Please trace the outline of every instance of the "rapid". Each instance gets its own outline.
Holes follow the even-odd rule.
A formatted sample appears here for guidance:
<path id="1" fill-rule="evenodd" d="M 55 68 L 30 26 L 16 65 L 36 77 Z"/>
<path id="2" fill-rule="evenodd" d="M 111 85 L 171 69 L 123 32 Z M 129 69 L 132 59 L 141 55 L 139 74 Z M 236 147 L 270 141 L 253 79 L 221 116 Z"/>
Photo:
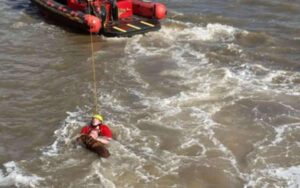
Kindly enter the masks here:
<path id="1" fill-rule="evenodd" d="M 90 36 L 73 32 L 41 17 L 36 7 L 26 0 L 13 1 L 0 0 L 0 141 L 0 187 L 67 187 L 71 188 L 88 187 L 193 187 L 197 188 L 224 187 L 222 188 L 279 187 L 296 188 L 300 186 L 300 22 L 300 2 L 295 1 L 233 0 L 198 1 L 190 0 L 160 1 L 168 6 L 169 13 L 160 31 L 127 38 L 116 38 L 94 37 L 95 56 L 99 107 L 115 136 L 109 147 L 111 155 L 108 159 L 100 159 L 93 153 L 75 144 L 73 140 L 85 124 L 90 120 L 93 104 Z"/>

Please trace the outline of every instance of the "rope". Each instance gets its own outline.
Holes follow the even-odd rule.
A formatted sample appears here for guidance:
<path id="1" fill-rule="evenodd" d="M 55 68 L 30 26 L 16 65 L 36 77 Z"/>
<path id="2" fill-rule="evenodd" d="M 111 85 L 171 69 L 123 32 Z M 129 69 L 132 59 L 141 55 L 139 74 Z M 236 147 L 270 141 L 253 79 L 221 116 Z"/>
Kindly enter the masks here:
<path id="1" fill-rule="evenodd" d="M 92 73 L 93 83 L 93 92 L 94 106 L 93 110 L 94 114 L 98 113 L 98 105 L 97 94 L 96 77 L 95 63 L 94 50 L 93 39 L 93 35 L 91 31 L 90 30 L 90 35 L 91 51 L 91 59 L 92 69 L 93 75 Z M 93 2 L 90 0 L 88 0 L 88 10 L 90 15 L 91 13 L 91 9 L 90 2 Z"/>

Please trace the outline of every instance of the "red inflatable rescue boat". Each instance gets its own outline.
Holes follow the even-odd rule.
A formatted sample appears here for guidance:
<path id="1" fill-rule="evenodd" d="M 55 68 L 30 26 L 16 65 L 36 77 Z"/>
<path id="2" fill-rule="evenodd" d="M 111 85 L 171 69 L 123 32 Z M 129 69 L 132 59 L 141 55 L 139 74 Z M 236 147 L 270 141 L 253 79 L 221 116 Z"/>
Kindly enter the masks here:
<path id="1" fill-rule="evenodd" d="M 166 6 L 160 3 L 148 2 L 141 0 L 30 0 L 33 2 L 39 7 L 44 15 L 48 18 L 54 19 L 71 28 L 83 31 L 110 37 L 121 36 L 132 36 L 132 35 L 145 33 L 151 31 L 155 31 L 160 29 L 160 20 L 165 18 L 167 14 Z"/>

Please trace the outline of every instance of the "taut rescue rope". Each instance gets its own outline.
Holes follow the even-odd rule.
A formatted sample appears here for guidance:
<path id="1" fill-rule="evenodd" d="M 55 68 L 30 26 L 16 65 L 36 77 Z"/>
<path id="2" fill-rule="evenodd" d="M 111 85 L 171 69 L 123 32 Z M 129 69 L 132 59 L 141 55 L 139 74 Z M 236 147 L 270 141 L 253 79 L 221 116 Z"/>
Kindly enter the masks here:
<path id="1" fill-rule="evenodd" d="M 91 51 L 91 57 L 92 55 L 91 60 L 93 76 L 93 90 L 94 106 L 93 111 L 95 114 L 100 112 L 97 111 L 99 110 L 98 107 L 97 93 L 96 76 L 95 63 L 94 50 L 93 39 L 93 35 L 91 31 L 90 29 L 90 35 Z M 88 9 L 90 15 L 91 13 L 91 2 L 94 0 L 87 0 L 88 4 Z"/>

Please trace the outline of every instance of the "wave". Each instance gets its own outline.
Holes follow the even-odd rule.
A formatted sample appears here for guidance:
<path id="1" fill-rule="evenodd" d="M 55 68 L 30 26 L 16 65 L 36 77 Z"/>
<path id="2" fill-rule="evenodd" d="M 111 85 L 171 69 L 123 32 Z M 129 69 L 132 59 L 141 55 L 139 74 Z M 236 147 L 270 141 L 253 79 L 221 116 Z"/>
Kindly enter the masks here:
<path id="1" fill-rule="evenodd" d="M 39 182 L 44 180 L 45 179 L 34 174 L 26 175 L 28 173 L 26 173 L 20 168 L 16 162 L 12 161 L 8 162 L 3 164 L 3 165 L 5 169 L 6 170 L 0 171 L 0 187 L 7 187 L 11 186 L 22 187 L 26 186 L 27 187 L 35 187 L 39 185 Z"/>
<path id="2" fill-rule="evenodd" d="M 98 96 L 102 108 L 107 116 L 106 122 L 111 125 L 116 135 L 116 140 L 112 142 L 110 149 L 112 156 L 107 160 L 99 160 L 93 155 L 79 147 L 75 146 L 72 142 L 89 116 L 91 106 L 80 107 L 69 113 L 65 120 L 54 134 L 54 143 L 42 150 L 41 160 L 45 162 L 40 169 L 47 169 L 49 174 L 57 171 L 64 173 L 68 170 L 63 167 L 81 168 L 86 164 L 85 178 L 74 181 L 69 185 L 99 185 L 105 187 L 136 186 L 146 183 L 157 187 L 161 183 L 172 186 L 182 185 L 179 176 L 196 163 L 202 165 L 201 169 L 210 169 L 219 173 L 219 179 L 225 178 L 231 178 L 233 182 L 242 182 L 245 187 L 252 186 L 266 185 L 266 179 L 273 177 L 277 178 L 275 185 L 297 185 L 297 174 L 293 176 L 294 168 L 288 169 L 281 167 L 276 168 L 266 167 L 255 173 L 254 167 L 250 172 L 244 171 L 234 153 L 216 135 L 216 129 L 225 126 L 213 120 L 213 115 L 226 106 L 234 104 L 240 100 L 254 96 L 259 93 L 299 95 L 299 89 L 293 86 L 300 77 L 298 72 L 273 70 L 243 57 L 241 62 L 236 62 L 226 65 L 212 60 L 208 55 L 206 48 L 210 46 L 224 48 L 230 52 L 242 56 L 246 53 L 238 43 L 239 37 L 243 35 L 247 36 L 249 32 L 231 26 L 219 24 L 208 24 L 204 26 L 169 20 L 160 32 L 150 33 L 144 36 L 137 36 L 127 39 L 104 39 L 116 43 L 125 43 L 124 58 L 116 60 L 122 65 L 113 68 L 118 73 L 117 77 L 112 74 L 109 86 L 101 82 L 101 92 Z M 274 139 L 270 144 L 276 145 L 280 144 L 290 130 L 286 125 L 273 129 Z M 55 166 L 60 161 L 65 160 L 62 168 Z M 32 187 L 42 180 L 38 178 L 33 180 Z M 112 70 L 104 70 L 105 75 Z M 50 177 L 44 177 L 47 181 L 51 181 Z M 113 89 L 110 84 L 116 82 Z M 219 166 L 225 169 L 218 171 Z M 195 171 L 194 176 L 200 175 Z"/>

